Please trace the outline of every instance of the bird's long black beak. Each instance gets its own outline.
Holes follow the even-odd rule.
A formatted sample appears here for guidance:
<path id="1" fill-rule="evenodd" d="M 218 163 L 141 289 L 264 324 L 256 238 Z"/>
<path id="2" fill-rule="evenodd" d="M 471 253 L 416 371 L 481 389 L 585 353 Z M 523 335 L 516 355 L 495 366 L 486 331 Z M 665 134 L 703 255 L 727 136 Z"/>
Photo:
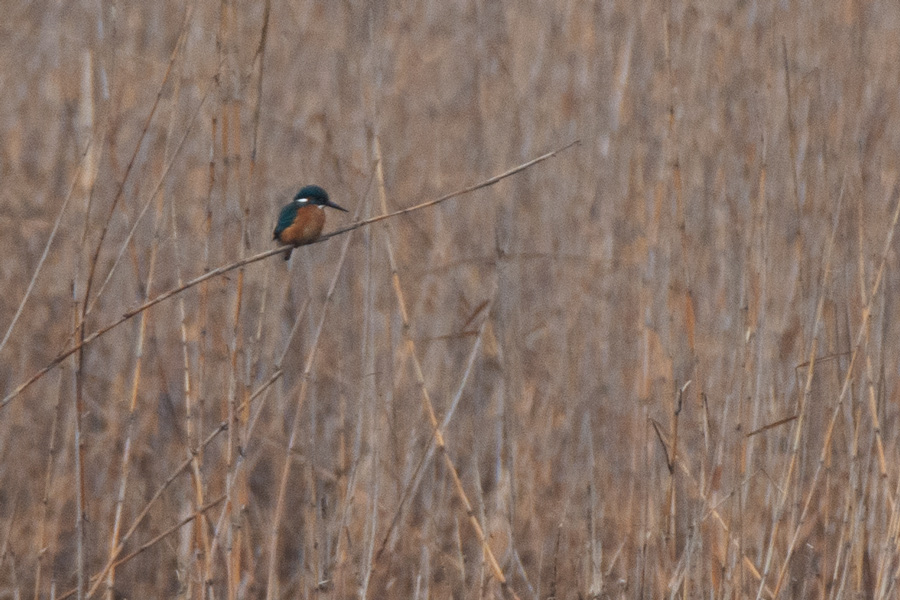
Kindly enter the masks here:
<path id="1" fill-rule="evenodd" d="M 348 210 L 334 203 L 329 200 L 328 200 L 323 204 L 326 206 L 340 210 L 344 212 L 349 212 Z"/>

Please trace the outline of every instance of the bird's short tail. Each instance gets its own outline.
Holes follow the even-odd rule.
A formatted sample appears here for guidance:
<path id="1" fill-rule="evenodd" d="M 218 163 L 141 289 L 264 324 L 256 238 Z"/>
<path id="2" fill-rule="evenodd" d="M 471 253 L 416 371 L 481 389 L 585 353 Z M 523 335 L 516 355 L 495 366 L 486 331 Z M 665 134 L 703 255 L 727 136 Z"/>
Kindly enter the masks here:
<path id="1" fill-rule="evenodd" d="M 290 259 L 293 249 L 294 248 L 290 248 L 285 252 L 284 256 L 284 260 L 286 261 Z"/>

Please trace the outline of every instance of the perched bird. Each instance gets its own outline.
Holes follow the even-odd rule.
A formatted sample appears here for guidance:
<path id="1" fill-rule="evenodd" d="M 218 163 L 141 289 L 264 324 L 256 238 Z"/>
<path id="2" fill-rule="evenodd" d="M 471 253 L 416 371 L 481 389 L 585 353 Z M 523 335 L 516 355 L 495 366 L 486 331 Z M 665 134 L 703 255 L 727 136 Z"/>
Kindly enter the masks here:
<path id="1" fill-rule="evenodd" d="M 316 185 L 309 185 L 300 189 L 289 204 L 281 209 L 273 235 L 273 239 L 285 244 L 291 244 L 295 247 L 310 243 L 316 240 L 320 235 L 325 222 L 325 216 L 324 207 L 331 207 L 346 212 L 347 210 L 330 201 L 328 194 L 324 189 Z M 285 255 L 285 260 L 289 259 L 292 251 L 290 248 Z"/>

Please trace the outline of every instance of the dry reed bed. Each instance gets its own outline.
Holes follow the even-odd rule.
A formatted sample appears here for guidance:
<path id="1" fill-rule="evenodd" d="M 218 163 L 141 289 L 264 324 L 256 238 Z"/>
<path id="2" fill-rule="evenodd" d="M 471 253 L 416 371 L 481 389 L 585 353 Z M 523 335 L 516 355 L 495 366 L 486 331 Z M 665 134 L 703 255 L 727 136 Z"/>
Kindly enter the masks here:
<path id="1" fill-rule="evenodd" d="M 573 598 L 892 597 L 897 594 L 896 344 L 898 153 L 898 8 L 892 4 L 672 3 L 423 3 L 407 6 L 294 3 L 105 4 L 36 2 L 15 7 L 0 39 L 0 238 L 3 242 L 0 349 L 0 597 L 466 597 Z M 321 183 L 353 216 L 330 214 L 328 230 L 405 208 L 477 183 L 578 138 L 582 143 L 485 188 L 301 248 L 289 264 L 268 252 L 276 209 L 302 183 Z M 169 297 L 188 281 L 227 268 Z"/>

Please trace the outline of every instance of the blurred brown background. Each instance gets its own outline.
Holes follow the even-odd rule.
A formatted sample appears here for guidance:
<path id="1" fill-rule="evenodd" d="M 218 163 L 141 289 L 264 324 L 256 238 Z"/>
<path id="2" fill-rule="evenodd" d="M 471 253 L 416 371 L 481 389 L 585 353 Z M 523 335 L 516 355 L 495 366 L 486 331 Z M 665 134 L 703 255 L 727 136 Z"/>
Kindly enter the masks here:
<path id="1" fill-rule="evenodd" d="M 900 285 L 894 230 L 898 197 L 900 9 L 894 2 L 424 2 L 416 3 L 222 2 L 9 2 L 0 38 L 0 396 L 0 598 L 82 596 L 114 598 L 663 598 L 889 598 L 897 595 L 897 307 L 889 301 Z M 269 249 L 277 211 L 302 184 L 317 183 L 351 213 L 328 212 L 327 230 L 435 198 L 485 179 L 578 138 L 580 144 L 491 187 L 295 251 L 288 264 L 275 255 L 205 281 L 137 315 L 70 355 L 21 392 L 16 389 L 74 344 L 138 305 L 205 272 Z M 447 448 L 433 452 L 433 429 L 416 373 L 419 366 Z M 465 508 L 467 501 L 502 574 L 493 570 Z"/>

